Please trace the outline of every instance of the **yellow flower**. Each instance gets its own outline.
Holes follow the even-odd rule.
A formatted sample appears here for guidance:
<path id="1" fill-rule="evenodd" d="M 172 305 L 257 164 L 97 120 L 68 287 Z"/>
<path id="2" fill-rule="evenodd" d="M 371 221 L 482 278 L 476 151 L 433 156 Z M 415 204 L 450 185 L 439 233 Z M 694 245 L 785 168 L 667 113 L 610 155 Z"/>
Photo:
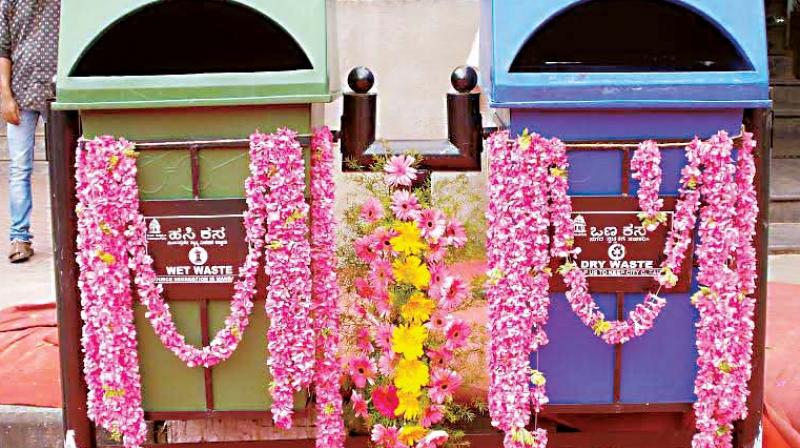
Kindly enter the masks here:
<path id="1" fill-rule="evenodd" d="M 612 326 L 611 323 L 604 320 L 599 320 L 594 324 L 593 328 L 595 335 L 599 336 L 606 333 L 611 330 Z"/>
<path id="2" fill-rule="evenodd" d="M 567 175 L 567 170 L 560 167 L 554 167 L 550 168 L 550 174 L 555 177 L 566 177 Z"/>
<path id="3" fill-rule="evenodd" d="M 398 397 L 399 403 L 395 411 L 395 416 L 403 416 L 405 420 L 413 420 L 420 416 L 421 410 L 419 399 L 420 391 L 413 392 L 403 391 L 398 391 L 397 395 Z"/>
<path id="4" fill-rule="evenodd" d="M 422 263 L 421 259 L 415 256 L 410 256 L 404 259 L 396 259 L 393 263 L 393 273 L 395 278 L 398 283 L 405 283 L 410 284 L 417 288 L 422 289 L 427 287 L 431 279 L 431 275 L 427 266 Z"/>
<path id="5" fill-rule="evenodd" d="M 392 349 L 397 353 L 403 354 L 406 359 L 415 359 L 420 357 L 423 353 L 422 347 L 428 336 L 426 328 L 417 324 L 415 325 L 401 325 L 394 328 L 392 338 Z"/>
<path id="6" fill-rule="evenodd" d="M 531 383 L 537 386 L 544 386 L 546 383 L 546 379 L 542 372 L 537 370 L 532 370 L 531 377 Z"/>
<path id="7" fill-rule="evenodd" d="M 435 308 L 435 303 L 431 300 L 427 298 L 421 293 L 416 293 L 411 296 L 409 300 L 401 309 L 401 315 L 406 321 L 423 322 L 429 319 L 431 314 Z"/>
<path id="8" fill-rule="evenodd" d="M 98 258 L 102 261 L 108 265 L 113 265 L 116 263 L 116 259 L 114 255 L 110 253 L 100 250 L 98 250 L 97 253 Z"/>
<path id="9" fill-rule="evenodd" d="M 518 135 L 517 142 L 521 151 L 527 151 L 531 147 L 532 143 L 532 138 L 527 128 L 525 128 L 522 135 Z"/>
<path id="10" fill-rule="evenodd" d="M 572 270 L 577 268 L 576 264 L 572 262 L 566 262 L 558 268 L 558 272 L 560 275 L 564 275 L 568 273 Z"/>
<path id="11" fill-rule="evenodd" d="M 394 380 L 394 384 L 399 390 L 404 392 L 419 393 L 420 389 L 428 383 L 430 379 L 428 366 L 423 362 L 417 359 L 401 359 L 396 369 L 397 374 Z"/>
<path id="12" fill-rule="evenodd" d="M 114 170 L 118 164 L 119 162 L 119 156 L 115 155 L 112 155 L 109 159 L 108 166 L 108 170 L 109 172 Z"/>
<path id="13" fill-rule="evenodd" d="M 123 150 L 123 155 L 130 158 L 138 158 L 139 154 L 135 149 L 135 145 L 134 147 L 133 145 Z"/>
<path id="14" fill-rule="evenodd" d="M 422 241 L 420 229 L 415 222 L 402 222 L 394 225 L 394 230 L 398 232 L 398 235 L 390 239 L 391 244 L 393 249 L 398 252 L 407 255 L 416 255 L 427 248 L 426 244 Z"/>
<path id="15" fill-rule="evenodd" d="M 402 427 L 399 433 L 398 437 L 400 441 L 408 446 L 413 446 L 427 434 L 428 430 L 421 426 L 415 425 L 413 426 L 406 426 Z"/>

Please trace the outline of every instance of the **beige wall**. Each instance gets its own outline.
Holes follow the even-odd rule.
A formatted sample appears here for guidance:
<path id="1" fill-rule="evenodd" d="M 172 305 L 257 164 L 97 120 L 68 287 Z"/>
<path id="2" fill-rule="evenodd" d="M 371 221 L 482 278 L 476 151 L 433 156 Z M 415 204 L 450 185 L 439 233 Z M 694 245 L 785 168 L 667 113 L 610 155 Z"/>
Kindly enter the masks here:
<path id="1" fill-rule="evenodd" d="M 364 65 L 372 69 L 376 76 L 376 90 L 379 95 L 378 137 L 387 139 L 436 140 L 446 138 L 445 95 L 450 87 L 449 77 L 454 67 L 466 63 L 478 28 L 479 12 L 479 0 L 339 0 L 337 4 L 339 55 L 342 82 L 345 83 L 348 72 L 353 66 Z M 341 99 L 326 108 L 326 122 L 337 130 L 341 113 Z"/>

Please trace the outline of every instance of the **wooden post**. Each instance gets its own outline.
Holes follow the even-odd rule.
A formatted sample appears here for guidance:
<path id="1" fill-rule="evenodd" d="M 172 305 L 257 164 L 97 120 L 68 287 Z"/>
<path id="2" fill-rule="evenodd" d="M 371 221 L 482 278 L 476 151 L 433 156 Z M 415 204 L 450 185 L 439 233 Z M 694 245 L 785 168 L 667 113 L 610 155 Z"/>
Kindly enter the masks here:
<path id="1" fill-rule="evenodd" d="M 81 448 L 92 448 L 96 446 L 93 426 L 87 416 L 87 387 L 84 380 L 81 341 L 82 328 L 80 294 L 78 288 L 78 267 L 75 259 L 77 227 L 75 184 L 74 178 L 77 142 L 80 134 L 80 119 L 77 111 L 58 111 L 49 109 L 46 130 L 46 142 L 50 159 L 49 169 L 50 179 L 52 226 L 59 335 L 60 367 L 63 398 L 63 414 L 64 430 L 74 430 L 77 446 Z"/>
<path id="2" fill-rule="evenodd" d="M 753 109 L 746 112 L 744 122 L 748 131 L 753 133 L 758 145 L 756 152 L 756 180 L 759 208 L 759 214 L 756 229 L 755 243 L 757 252 L 758 268 L 759 277 L 755 294 L 757 301 L 754 319 L 755 325 L 753 344 L 752 375 L 749 383 L 750 395 L 748 399 L 748 418 L 736 423 L 734 429 L 734 448 L 752 448 L 761 430 L 763 411 L 767 299 L 769 204 L 769 171 L 771 158 L 772 136 L 772 111 L 768 109 Z"/>

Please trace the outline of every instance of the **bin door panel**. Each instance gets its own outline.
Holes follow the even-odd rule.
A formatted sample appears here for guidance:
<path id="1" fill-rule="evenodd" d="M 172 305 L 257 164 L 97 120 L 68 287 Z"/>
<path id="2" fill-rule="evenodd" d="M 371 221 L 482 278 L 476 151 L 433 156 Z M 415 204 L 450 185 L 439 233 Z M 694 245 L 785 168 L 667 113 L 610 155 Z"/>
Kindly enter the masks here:
<path id="1" fill-rule="evenodd" d="M 154 150 L 141 153 L 137 161 L 138 175 L 137 180 L 140 191 L 140 199 L 145 200 L 167 200 L 192 199 L 192 180 L 190 155 L 188 151 L 166 151 Z"/>
<path id="2" fill-rule="evenodd" d="M 693 402 L 696 398 L 693 392 L 696 371 L 695 322 L 698 316 L 697 311 L 685 294 L 663 294 L 669 303 L 660 316 L 656 325 L 645 337 L 632 340 L 623 346 L 621 380 L 621 403 L 658 403 Z M 626 315 L 643 299 L 643 295 L 635 294 L 627 294 L 624 307 Z"/>
<path id="3" fill-rule="evenodd" d="M 538 354 L 538 367 L 548 379 L 547 390 L 550 401 L 554 404 L 594 404 L 609 403 L 613 401 L 614 361 L 614 348 L 598 341 L 590 329 L 586 327 L 571 310 L 563 294 L 552 294 L 551 299 L 550 317 L 546 328 L 550 341 Z M 596 294 L 595 298 L 605 314 L 614 315 L 616 307 L 615 294 Z M 533 368 L 537 366 L 536 353 L 531 358 Z"/>
<path id="4" fill-rule="evenodd" d="M 139 348 L 140 367 L 144 410 L 149 412 L 206 410 L 204 375 L 202 368 L 189 368 L 162 344 L 149 322 L 145 317 L 145 308 L 139 304 L 136 308 L 136 325 Z M 200 329 L 200 304 L 193 301 L 171 301 L 169 305 L 177 327 L 185 336 L 188 343 L 199 346 L 202 340 Z"/>

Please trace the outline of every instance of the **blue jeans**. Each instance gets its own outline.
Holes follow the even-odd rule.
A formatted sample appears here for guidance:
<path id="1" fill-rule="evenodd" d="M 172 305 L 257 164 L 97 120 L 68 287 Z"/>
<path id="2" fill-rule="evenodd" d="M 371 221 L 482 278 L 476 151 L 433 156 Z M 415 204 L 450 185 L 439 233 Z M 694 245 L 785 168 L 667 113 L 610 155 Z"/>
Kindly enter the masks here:
<path id="1" fill-rule="evenodd" d="M 7 124 L 7 135 L 10 159 L 9 172 L 9 190 L 11 223 L 10 234 L 10 240 L 31 241 L 30 222 L 32 208 L 31 177 L 33 166 L 33 161 L 36 127 L 41 114 L 37 111 L 29 110 L 20 110 L 20 117 L 21 121 L 19 125 Z"/>

